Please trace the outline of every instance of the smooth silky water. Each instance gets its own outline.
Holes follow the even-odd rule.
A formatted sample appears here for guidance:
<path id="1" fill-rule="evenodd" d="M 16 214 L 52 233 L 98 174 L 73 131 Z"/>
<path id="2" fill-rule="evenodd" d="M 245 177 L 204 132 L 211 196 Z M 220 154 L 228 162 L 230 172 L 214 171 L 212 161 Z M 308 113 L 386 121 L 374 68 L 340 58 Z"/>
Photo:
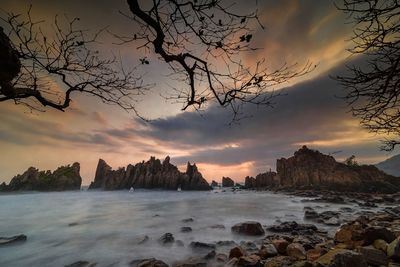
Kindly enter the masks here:
<path id="1" fill-rule="evenodd" d="M 235 193 L 218 191 L 203 192 L 143 191 L 137 190 L 132 192 L 126 191 L 100 192 L 79 191 L 73 192 L 10 194 L 0 195 L 0 236 L 10 236 L 24 233 L 28 238 L 26 242 L 13 245 L 0 247 L 0 267 L 64 266 L 82 260 L 99 263 L 97 266 L 127 266 L 129 262 L 136 259 L 154 257 L 169 263 L 187 258 L 195 253 L 189 246 L 190 242 L 195 241 L 205 242 L 255 240 L 256 238 L 233 235 L 230 229 L 233 224 L 253 219 L 264 225 L 270 225 L 279 220 L 303 222 L 304 206 L 320 206 L 318 210 L 325 209 L 336 210 L 344 205 L 301 202 L 302 198 L 266 192 L 256 192 L 240 191 Z M 182 240 L 185 246 L 162 246 L 157 240 L 166 232 L 172 233 L 176 240 Z M 180 233 L 180 227 L 189 226 L 194 230 L 188 233 Z M 142 244 L 138 244 L 147 234 L 149 241 Z M 181 221 L 187 218 L 193 218 L 193 222 L 185 223 Z M 217 224 L 224 225 L 225 229 L 211 227 Z"/>

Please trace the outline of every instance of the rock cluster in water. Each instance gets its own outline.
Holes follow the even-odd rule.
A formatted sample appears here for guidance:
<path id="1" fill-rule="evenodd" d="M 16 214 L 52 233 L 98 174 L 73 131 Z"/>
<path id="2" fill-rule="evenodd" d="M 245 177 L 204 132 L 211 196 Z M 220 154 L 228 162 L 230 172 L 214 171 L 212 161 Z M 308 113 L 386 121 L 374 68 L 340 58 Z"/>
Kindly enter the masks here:
<path id="1" fill-rule="evenodd" d="M 168 155 L 163 162 L 151 156 L 150 161 L 138 163 L 134 165 L 129 164 L 126 168 L 121 168 L 114 170 L 102 159 L 99 160 L 95 175 L 94 181 L 90 184 L 89 189 L 117 190 L 134 188 L 135 189 L 141 188 L 146 189 L 157 189 L 176 190 L 180 188 L 183 190 L 210 190 L 211 188 L 207 181 L 203 178 L 196 165 L 187 164 L 187 168 L 185 173 L 180 172 L 176 166 L 170 163 L 170 158 Z"/>
<path id="2" fill-rule="evenodd" d="M 53 172 L 49 171 L 40 171 L 33 167 L 31 167 L 21 175 L 18 175 L 13 178 L 8 185 L 5 183 L 0 184 L 0 191 L 57 191 L 76 190 L 80 190 L 82 179 L 80 175 L 80 163 L 73 163 L 75 164 L 60 167 Z"/>
<path id="3" fill-rule="evenodd" d="M 234 182 L 231 178 L 227 177 L 222 177 L 222 183 L 221 181 L 222 187 L 233 187 L 235 183 Z"/>
<path id="4" fill-rule="evenodd" d="M 305 145 L 302 148 L 295 152 L 293 157 L 287 158 L 282 158 L 277 160 L 277 172 L 269 172 L 257 175 L 257 178 L 246 177 L 245 187 L 250 188 L 259 188 L 263 187 L 278 188 L 299 188 L 326 189 L 340 191 L 371 192 L 393 193 L 400 190 L 400 179 L 385 173 L 372 165 L 348 165 L 336 161 L 332 156 L 323 154 L 318 151 L 309 149 Z"/>
<path id="5" fill-rule="evenodd" d="M 228 240 L 209 243 L 193 241 L 187 244 L 180 240 L 175 240 L 173 233 L 167 233 L 158 238 L 159 244 L 163 246 L 187 246 L 193 250 L 193 255 L 185 259 L 173 262 L 170 265 L 160 259 L 152 258 L 132 260 L 129 266 L 140 267 L 152 267 L 156 266 L 165 267 L 211 266 L 220 267 L 226 266 L 239 267 L 251 266 L 268 267 L 352 267 L 387 266 L 392 267 L 399 266 L 400 262 L 400 207 L 393 206 L 390 211 L 386 209 L 376 212 L 365 212 L 347 222 L 337 229 L 333 237 L 325 231 L 312 224 L 304 224 L 293 221 L 286 221 L 264 227 L 257 221 L 248 221 L 236 224 L 231 227 L 232 232 L 245 238 L 249 236 L 257 236 L 257 239 L 237 242 Z M 187 218 L 181 222 L 192 222 L 193 218 Z M 399 204 L 400 194 L 395 197 L 395 202 Z"/>

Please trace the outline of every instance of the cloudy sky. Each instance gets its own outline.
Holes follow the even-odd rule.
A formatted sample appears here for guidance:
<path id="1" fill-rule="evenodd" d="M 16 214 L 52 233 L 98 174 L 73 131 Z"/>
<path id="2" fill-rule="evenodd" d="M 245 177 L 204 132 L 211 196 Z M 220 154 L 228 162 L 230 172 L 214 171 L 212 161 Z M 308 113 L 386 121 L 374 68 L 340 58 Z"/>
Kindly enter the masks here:
<path id="1" fill-rule="evenodd" d="M 169 79 L 167 66 L 151 54 L 146 54 L 152 63 L 143 69 L 146 82 L 156 85 L 138 104 L 138 110 L 152 121 L 146 122 L 115 107 L 108 106 L 93 98 L 75 95 L 72 107 L 64 113 L 52 110 L 45 112 L 32 112 L 21 106 L 16 106 L 12 103 L 0 103 L 0 182 L 10 180 L 16 173 L 21 173 L 31 165 L 41 169 L 51 169 L 77 161 L 81 163 L 81 173 L 84 179 L 83 184 L 89 184 L 93 177 L 98 159 L 102 158 L 114 168 L 147 159 L 152 155 L 163 158 L 168 154 L 183 171 L 186 161 L 196 162 L 204 176 L 209 180 L 218 180 L 223 176 L 229 176 L 241 182 L 246 175 L 254 175 L 275 167 L 275 159 L 289 156 L 303 144 L 326 153 L 333 153 L 339 161 L 353 154 L 363 163 L 376 163 L 394 155 L 379 150 L 380 142 L 384 137 L 371 134 L 361 128 L 357 120 L 351 117 L 345 104 L 338 96 L 343 95 L 343 89 L 329 76 L 345 72 L 345 65 L 363 60 L 349 56 L 346 50 L 352 44 L 347 41 L 351 35 L 351 27 L 342 13 L 337 11 L 332 1 L 296 0 L 258 1 L 257 7 L 265 30 L 258 29 L 254 35 L 254 43 L 260 50 L 246 56 L 246 62 L 254 62 L 261 58 L 266 58 L 272 69 L 286 62 L 311 62 L 318 67 L 310 74 L 285 85 L 283 89 L 284 95 L 274 100 L 274 107 L 245 106 L 245 112 L 250 117 L 228 126 L 232 114 L 227 110 L 212 105 L 200 114 L 196 112 L 180 112 L 180 106 L 167 101 L 159 95 L 168 92 L 169 85 L 180 86 Z M 129 31 L 132 26 L 120 13 L 128 8 L 124 0 L 108 1 L 88 0 L 84 1 L 38 0 L 33 1 L 17 0 L 0 0 L 2 17 L 5 11 L 25 12 L 32 2 L 33 16 L 51 21 L 57 13 L 80 17 L 84 27 L 97 29 L 107 26 L 114 31 Z M 143 54 L 134 47 L 119 48 L 126 64 L 136 64 Z M 242 9 L 251 8 L 249 0 Z M 116 49 L 110 42 L 106 49 Z"/>

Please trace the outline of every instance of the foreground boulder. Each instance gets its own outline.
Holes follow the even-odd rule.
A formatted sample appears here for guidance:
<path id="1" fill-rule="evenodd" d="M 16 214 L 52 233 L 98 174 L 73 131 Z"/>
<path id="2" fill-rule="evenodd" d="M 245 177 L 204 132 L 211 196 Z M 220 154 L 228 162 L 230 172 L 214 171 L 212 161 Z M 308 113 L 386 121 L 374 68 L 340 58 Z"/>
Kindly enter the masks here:
<path id="1" fill-rule="evenodd" d="M 248 222 L 239 223 L 231 227 L 232 232 L 245 235 L 255 236 L 264 235 L 265 232 L 260 223 L 253 221 L 246 221 Z"/>
<path id="2" fill-rule="evenodd" d="M 368 265 L 362 254 L 357 253 L 353 251 L 344 249 L 336 249 L 328 252 L 324 255 L 316 260 L 315 262 L 317 266 L 330 267 L 368 267 Z"/>
<path id="3" fill-rule="evenodd" d="M 280 185 L 284 187 L 306 188 L 325 189 L 341 191 L 375 192 L 390 193 L 394 193 L 400 191 L 400 179 L 387 174 L 372 165 L 347 165 L 336 161 L 332 156 L 323 154 L 318 151 L 309 149 L 305 145 L 302 148 L 294 153 L 294 156 L 287 159 L 283 158 L 277 160 L 277 173 Z"/>
<path id="4" fill-rule="evenodd" d="M 49 171 L 39 171 L 37 168 L 31 167 L 21 175 L 18 175 L 13 178 L 8 185 L 3 183 L 0 187 L 0 191 L 57 191 L 76 190 L 80 190 L 82 181 L 80 174 L 80 163 L 73 163 L 75 164 L 60 167 L 53 172 Z"/>
<path id="5" fill-rule="evenodd" d="M 185 173 L 180 172 L 176 166 L 170 163 L 170 157 L 166 157 L 164 161 L 162 162 L 154 157 L 151 157 L 149 161 L 138 163 L 134 165 L 128 165 L 127 168 L 120 168 L 117 170 L 113 170 L 104 160 L 100 159 L 96 171 L 94 181 L 90 184 L 89 189 L 118 190 L 134 188 L 176 190 L 180 188 L 183 190 L 211 190 L 211 187 L 198 170 L 196 165 L 187 164 L 187 168 Z"/>
<path id="6" fill-rule="evenodd" d="M 360 247 L 359 249 L 358 247 L 358 252 L 361 253 L 368 264 L 374 266 L 387 266 L 388 262 L 388 258 L 387 256 L 382 250 L 376 249 L 372 247 Z"/>
<path id="7" fill-rule="evenodd" d="M 400 237 L 398 237 L 398 238 L 389 244 L 387 248 L 387 253 L 389 258 L 394 259 L 400 261 Z"/>

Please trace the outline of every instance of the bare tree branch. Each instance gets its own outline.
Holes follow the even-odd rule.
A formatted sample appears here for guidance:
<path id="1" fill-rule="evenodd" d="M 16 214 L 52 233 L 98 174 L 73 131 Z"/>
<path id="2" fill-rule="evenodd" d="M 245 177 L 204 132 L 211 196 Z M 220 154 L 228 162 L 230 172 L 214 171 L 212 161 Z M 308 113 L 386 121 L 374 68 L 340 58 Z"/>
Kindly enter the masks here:
<path id="1" fill-rule="evenodd" d="M 250 46 L 254 34 L 251 30 L 251 25 L 255 23 L 262 27 L 256 12 L 248 14 L 236 14 L 233 10 L 235 4 L 230 1 L 218 0 L 197 0 L 193 1 L 171 0 L 154 0 L 147 4 L 147 9 L 137 0 L 127 0 L 133 17 L 129 17 L 139 26 L 139 31 L 135 32 L 132 38 L 126 37 L 121 38 L 121 43 L 140 40 L 139 48 L 153 51 L 160 56 L 162 60 L 169 64 L 178 81 L 187 83 L 186 87 L 173 88 L 175 93 L 166 97 L 167 99 L 182 103 L 182 111 L 192 107 L 198 110 L 211 101 L 216 101 L 220 106 L 232 108 L 235 118 L 239 109 L 238 105 L 249 103 L 260 105 L 271 105 L 271 99 L 279 94 L 275 93 L 271 88 L 299 76 L 307 74 L 312 68 L 310 63 L 298 68 L 296 64 L 282 66 L 279 70 L 267 71 L 264 59 L 248 64 L 244 64 L 242 57 L 256 49 Z"/>
<path id="2" fill-rule="evenodd" d="M 395 0 L 344 0 L 342 5 L 338 5 L 338 8 L 346 12 L 354 25 L 354 34 L 352 39 L 354 46 L 350 51 L 355 54 L 361 54 L 365 55 L 368 61 L 366 66 L 349 66 L 350 75 L 346 76 L 340 76 L 336 78 L 346 89 L 346 94 L 345 99 L 351 108 L 353 115 L 361 119 L 361 124 L 372 132 L 397 136 L 399 140 L 387 140 L 383 142 L 383 149 L 388 150 L 393 150 L 400 142 L 400 31 L 400 3 Z"/>
<path id="3" fill-rule="evenodd" d="M 79 18 L 73 19 L 64 23 L 56 16 L 52 33 L 45 33 L 42 28 L 43 21 L 33 21 L 29 9 L 26 18 L 9 12 L 6 17 L 1 19 L 9 33 L 7 35 L 1 27 L 0 36 L 0 60 L 1 64 L 0 77 L 0 102 L 11 100 L 18 104 L 23 104 L 33 109 L 40 110 L 45 107 L 49 107 L 62 111 L 69 107 L 72 100 L 72 93 L 77 92 L 83 93 L 97 97 L 106 103 L 120 106 L 124 110 L 137 112 L 134 105 L 137 95 L 143 94 L 148 87 L 142 83 L 141 77 L 134 74 L 135 69 L 126 71 L 115 57 L 107 59 L 100 58 L 98 51 L 93 49 L 97 41 L 100 31 L 91 36 L 86 32 L 76 28 Z"/>

